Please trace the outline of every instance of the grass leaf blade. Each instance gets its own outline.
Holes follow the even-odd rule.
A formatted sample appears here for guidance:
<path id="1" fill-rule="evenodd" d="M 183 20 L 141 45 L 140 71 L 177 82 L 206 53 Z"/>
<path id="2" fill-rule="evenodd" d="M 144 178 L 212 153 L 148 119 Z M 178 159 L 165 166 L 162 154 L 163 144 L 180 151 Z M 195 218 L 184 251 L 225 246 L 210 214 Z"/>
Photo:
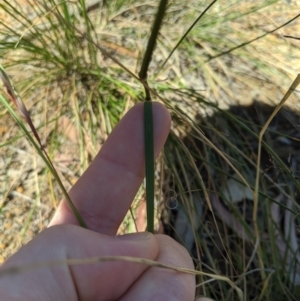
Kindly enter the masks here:
<path id="1" fill-rule="evenodd" d="M 146 206 L 147 210 L 147 231 L 153 233 L 154 231 L 154 144 L 153 123 L 152 102 L 145 101 L 144 106 L 144 130 L 145 152 L 145 163 L 146 185 L 146 198 L 147 202 Z"/>
<path id="2" fill-rule="evenodd" d="M 144 134 L 145 156 L 146 189 L 147 227 L 147 231 L 154 233 L 154 146 L 153 123 L 153 118 L 151 96 L 147 82 L 147 75 L 148 69 L 156 43 L 156 40 L 161 26 L 168 2 L 168 0 L 161 0 L 158 9 L 152 29 L 151 33 L 143 60 L 141 68 L 139 74 L 141 80 L 144 85 L 145 91 L 144 116 Z"/>
<path id="3" fill-rule="evenodd" d="M 28 112 L 23 102 L 14 88 L 12 83 L 1 65 L 0 66 L 0 90 L 4 88 L 7 95 L 15 104 L 19 109 L 25 118 L 31 129 L 38 143 L 34 140 L 24 125 L 21 121 L 17 116 L 14 111 L 4 97 L 0 93 L 0 101 L 5 107 L 17 123 L 21 128 L 34 147 L 45 163 L 58 183 L 66 199 L 78 222 L 81 227 L 87 228 L 86 224 L 79 212 L 71 200 L 56 171 L 56 170 L 41 143 L 41 141 L 35 128 L 32 122 Z"/>
<path id="4" fill-rule="evenodd" d="M 2 82 L 2 86 L 1 84 L 0 87 L 3 86 L 6 90 L 6 92 L 9 97 L 15 104 L 18 108 L 24 117 L 32 131 L 40 146 L 42 149 L 42 144 L 38 134 L 35 128 L 31 119 L 28 111 L 25 106 L 25 105 L 15 89 L 11 81 L 5 71 L 3 67 L 0 64 L 0 81 Z"/>
<path id="5" fill-rule="evenodd" d="M 218 0 L 213 0 L 205 9 L 193 23 L 188 29 L 185 33 L 172 50 L 162 65 L 161 68 L 162 69 L 173 54 L 179 46 L 189 33 L 194 27 L 197 23 L 205 14 L 214 4 Z"/>

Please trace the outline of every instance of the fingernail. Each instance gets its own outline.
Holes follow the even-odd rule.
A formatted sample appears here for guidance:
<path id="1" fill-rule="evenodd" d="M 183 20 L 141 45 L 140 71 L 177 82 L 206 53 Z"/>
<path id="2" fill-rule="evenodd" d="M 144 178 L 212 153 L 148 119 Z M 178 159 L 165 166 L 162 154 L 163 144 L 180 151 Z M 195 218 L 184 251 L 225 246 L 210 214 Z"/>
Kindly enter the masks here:
<path id="1" fill-rule="evenodd" d="M 148 232 L 137 232 L 139 233 L 134 233 L 122 235 L 116 236 L 118 239 L 132 241 L 138 241 L 149 240 L 151 236 L 152 235 Z"/>

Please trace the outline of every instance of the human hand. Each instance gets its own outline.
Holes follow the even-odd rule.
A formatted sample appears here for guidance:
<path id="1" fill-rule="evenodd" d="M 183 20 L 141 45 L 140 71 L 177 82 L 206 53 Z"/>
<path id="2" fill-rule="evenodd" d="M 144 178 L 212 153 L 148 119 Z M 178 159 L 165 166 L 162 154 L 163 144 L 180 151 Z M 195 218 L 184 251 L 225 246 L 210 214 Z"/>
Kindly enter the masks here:
<path id="1" fill-rule="evenodd" d="M 194 300 L 195 288 L 195 276 L 155 267 L 123 261 L 112 261 L 81 265 L 51 265 L 46 268 L 37 268 L 13 274 L 5 274 L 6 269 L 26 265 L 34 265 L 39 262 L 50 262 L 74 258 L 79 259 L 107 256 L 124 256 L 139 257 L 178 267 L 193 269 L 193 263 L 188 253 L 183 247 L 167 236 L 147 233 L 138 233 L 120 236 L 115 235 L 144 177 L 143 104 L 138 104 L 128 112 L 116 127 L 101 150 L 87 170 L 69 192 L 72 200 L 87 224 L 88 229 L 79 228 L 77 221 L 69 207 L 66 201 L 62 201 L 49 227 L 8 260 L 0 269 L 0 292 L 1 300 L 9 301 L 28 300 L 32 301 L 39 300 L 47 301 L 54 300 L 60 301 L 73 300 L 91 301 L 100 300 L 179 300 L 190 301 Z M 165 143 L 170 127 L 170 116 L 167 110 L 158 103 L 153 103 L 155 150 L 156 158 Z"/>

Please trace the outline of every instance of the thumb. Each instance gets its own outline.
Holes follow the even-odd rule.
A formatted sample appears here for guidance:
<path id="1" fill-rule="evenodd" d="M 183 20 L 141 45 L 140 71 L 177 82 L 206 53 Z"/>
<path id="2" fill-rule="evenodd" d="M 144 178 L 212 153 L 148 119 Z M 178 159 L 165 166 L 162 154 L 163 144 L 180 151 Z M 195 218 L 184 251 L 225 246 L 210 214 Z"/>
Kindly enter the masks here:
<path id="1" fill-rule="evenodd" d="M 61 261 L 69 259 L 81 259 L 106 256 L 125 256 L 140 257 L 155 260 L 158 254 L 159 248 L 155 236 L 147 232 L 118 236 L 108 236 L 72 225 L 62 225 L 48 228 L 6 262 L 0 269 L 0 295 L 5 296 L 4 300 L 42 300 L 46 301 L 55 300 L 59 301 L 70 300 L 118 300 L 148 267 L 145 265 L 122 261 L 111 261 L 89 264 L 68 266 L 64 264 L 39 268 L 26 269 L 22 272 L 21 266 L 35 265 L 39 263 Z M 12 275 L 4 272 L 11 268 L 15 268 L 21 272 Z M 20 295 L 20 299 L 15 297 Z"/>

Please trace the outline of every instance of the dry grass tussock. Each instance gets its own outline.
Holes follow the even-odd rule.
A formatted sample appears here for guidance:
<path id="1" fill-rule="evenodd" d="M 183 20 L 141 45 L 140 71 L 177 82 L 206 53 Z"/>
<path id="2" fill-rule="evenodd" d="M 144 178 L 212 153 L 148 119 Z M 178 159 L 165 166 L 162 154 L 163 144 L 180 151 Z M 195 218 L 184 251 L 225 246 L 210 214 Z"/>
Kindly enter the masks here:
<path id="1" fill-rule="evenodd" d="M 257 155 L 257 135 L 273 108 L 280 100 L 300 70 L 300 41 L 283 36 L 297 36 L 300 19 L 285 24 L 299 14 L 300 1 L 218 1 L 195 26 L 167 61 L 172 49 L 207 5 L 206 1 L 196 0 L 185 2 L 175 0 L 170 3 L 149 71 L 149 85 L 154 88 L 173 115 L 172 133 L 166 147 L 165 156 L 167 171 L 164 190 L 173 189 L 177 198 L 163 197 L 162 207 L 168 208 L 168 201 L 186 202 L 183 210 L 172 210 L 163 216 L 166 231 L 188 247 L 198 263 L 201 255 L 202 269 L 217 274 L 225 274 L 250 293 L 248 300 L 258 298 L 266 281 L 271 285 L 261 296 L 261 300 L 285 294 L 292 300 L 296 295 L 293 284 L 300 277 L 297 270 L 291 270 L 298 257 L 295 247 L 298 243 L 298 189 L 299 97 L 297 91 L 288 100 L 285 108 L 275 119 L 264 136 L 258 221 L 262 240 L 261 250 L 257 249 L 253 232 L 253 200 L 248 190 L 253 190 Z M 75 1 L 67 2 L 71 24 L 70 28 L 58 18 L 57 14 L 63 15 L 63 10 L 57 1 L 2 1 L 0 5 L 0 37 L 3 42 L 0 46 L 0 62 L 6 69 L 23 99 L 65 187 L 69 189 L 87 167 L 117 122 L 132 105 L 143 98 L 142 85 L 110 57 L 115 58 L 132 73 L 137 74 L 149 35 L 150 25 L 157 8 L 157 1 L 100 1 L 98 6 L 93 6 L 94 2 L 86 2 L 88 21 L 84 19 Z M 14 123 L 6 110 L 0 107 L 0 260 L 2 261 L 46 227 L 61 197 L 61 192 L 35 151 Z M 218 282 L 205 282 L 202 277 L 198 283 L 205 283 L 200 288 L 219 300 L 233 300 L 233 292 L 225 288 Z M 138 216 L 137 225 L 142 230 L 145 218 L 143 196 L 141 191 L 133 205 L 133 214 Z M 129 213 L 120 231 L 135 231 L 135 225 Z M 197 130 L 203 131 L 215 148 L 205 142 Z M 199 198 L 201 206 L 188 203 Z M 185 233 L 177 232 L 180 222 Z M 292 230 L 293 241 L 286 237 Z M 263 258 L 264 268 L 258 261 Z M 244 177 L 245 182 L 241 181 L 239 174 Z M 92 44 L 92 39 L 101 49 Z M 212 211 L 207 205 L 208 198 Z"/>

